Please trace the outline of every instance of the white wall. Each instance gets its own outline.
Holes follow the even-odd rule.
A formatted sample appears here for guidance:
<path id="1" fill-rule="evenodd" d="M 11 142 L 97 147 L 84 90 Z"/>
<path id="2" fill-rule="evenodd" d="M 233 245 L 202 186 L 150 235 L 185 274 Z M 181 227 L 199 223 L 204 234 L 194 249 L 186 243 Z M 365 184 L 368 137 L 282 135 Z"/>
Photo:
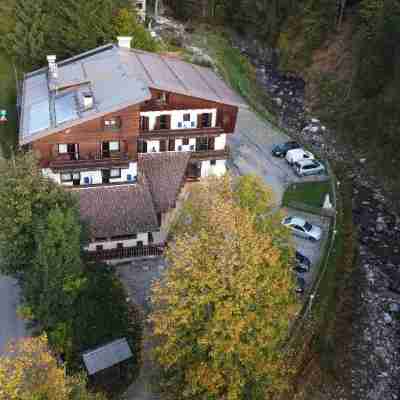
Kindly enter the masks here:
<path id="1" fill-rule="evenodd" d="M 187 145 L 183 145 L 183 139 L 176 139 L 175 142 L 175 151 L 194 151 L 196 150 L 196 138 L 189 138 L 189 144 Z M 182 150 L 178 150 L 180 145 L 181 147 L 182 145 Z M 191 150 L 191 146 L 193 146 L 192 150 Z"/>
<path id="2" fill-rule="evenodd" d="M 89 184 L 102 184 L 102 175 L 101 170 L 95 170 L 91 171 L 80 171 L 80 185 L 85 186 L 85 178 L 89 178 Z M 127 182 L 127 175 L 130 174 L 133 178 L 137 177 L 137 162 L 130 162 L 128 168 L 121 168 L 121 178 L 111 178 L 109 183 Z M 66 186 L 72 186 L 73 182 L 61 182 L 61 173 L 53 173 L 51 169 L 46 168 L 42 170 L 43 175 L 51 179 L 57 183 Z"/>
<path id="3" fill-rule="evenodd" d="M 224 150 L 226 145 L 226 134 L 221 134 L 215 138 L 215 150 Z"/>
<path id="4" fill-rule="evenodd" d="M 133 179 L 137 177 L 137 163 L 135 162 L 136 163 L 131 162 L 130 164 L 129 162 L 129 168 L 126 169 L 126 168 L 121 169 L 121 178 L 110 178 L 110 183 L 127 182 L 127 176 L 128 174 L 132 175 Z"/>
<path id="5" fill-rule="evenodd" d="M 140 233 L 138 234 L 137 235 L 137 239 L 121 240 L 112 240 L 97 242 L 93 242 L 89 243 L 89 245 L 85 247 L 86 250 L 91 251 L 96 251 L 96 246 L 98 245 L 102 245 L 104 250 L 108 250 L 116 248 L 118 243 L 123 243 L 124 247 L 134 247 L 136 246 L 138 241 L 142 241 L 144 246 L 148 245 L 148 233 Z"/>
<path id="6" fill-rule="evenodd" d="M 155 130 L 156 118 L 161 115 L 171 115 L 171 128 L 169 128 L 173 130 L 184 129 L 192 129 L 197 128 L 197 119 L 199 114 L 208 113 L 212 113 L 212 127 L 216 127 L 217 113 L 217 109 L 196 109 L 192 110 L 185 110 L 155 111 L 141 112 L 139 116 L 149 117 L 149 130 Z M 183 115 L 190 113 L 190 122 L 183 122 Z M 182 122 L 182 127 L 178 127 L 178 122 Z M 191 122 L 194 122 L 194 126 L 192 126 Z"/>
<path id="7" fill-rule="evenodd" d="M 221 176 L 225 174 L 226 172 L 226 160 L 216 160 L 216 164 L 215 166 L 211 166 L 210 160 L 206 160 L 208 161 L 202 161 L 201 164 L 201 177 L 206 177 L 212 175 L 217 176 Z"/>

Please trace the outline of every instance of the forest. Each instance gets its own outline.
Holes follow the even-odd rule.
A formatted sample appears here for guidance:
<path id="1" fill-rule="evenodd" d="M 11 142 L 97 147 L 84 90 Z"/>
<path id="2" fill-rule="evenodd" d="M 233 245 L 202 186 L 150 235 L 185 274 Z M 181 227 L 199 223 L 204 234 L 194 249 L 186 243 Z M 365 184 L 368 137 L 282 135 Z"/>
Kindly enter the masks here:
<path id="1" fill-rule="evenodd" d="M 195 16 L 200 19 L 257 39 L 266 46 L 278 49 L 280 56 L 280 68 L 284 71 L 296 73 L 304 77 L 309 86 L 316 87 L 318 101 L 312 104 L 313 111 L 317 113 L 347 142 L 364 150 L 376 169 L 385 173 L 398 186 L 400 181 L 396 165 L 400 160 L 398 149 L 400 145 L 400 0 L 233 0 L 165 0 L 164 2 L 179 19 L 193 21 Z M 329 62 L 333 65 L 322 68 L 315 62 L 315 55 L 326 52 L 329 45 L 338 49 Z M 343 62 L 346 58 L 351 61 Z"/>

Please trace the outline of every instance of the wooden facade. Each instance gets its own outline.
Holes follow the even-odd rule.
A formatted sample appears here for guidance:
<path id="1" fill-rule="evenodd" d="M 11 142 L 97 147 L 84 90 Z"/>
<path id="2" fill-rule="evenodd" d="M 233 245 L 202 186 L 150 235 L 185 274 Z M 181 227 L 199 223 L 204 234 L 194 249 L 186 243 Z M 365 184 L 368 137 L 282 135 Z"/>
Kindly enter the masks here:
<path id="1" fill-rule="evenodd" d="M 151 89 L 152 99 L 141 104 L 135 105 L 71 127 L 36 140 L 30 146 L 38 157 L 42 167 L 49 167 L 53 169 L 72 168 L 83 168 L 113 166 L 118 166 L 127 162 L 137 160 L 139 138 L 160 139 L 167 137 L 182 138 L 189 137 L 208 136 L 212 137 L 224 133 L 233 133 L 236 123 L 238 109 L 237 107 L 173 93 Z M 161 111 L 186 110 L 217 109 L 216 127 L 199 128 L 178 130 L 164 129 L 149 131 L 140 127 L 140 112 L 149 111 Z M 77 145 L 74 154 L 60 154 L 58 144 Z M 119 141 L 119 151 L 104 152 L 103 142 Z M 105 122 L 112 120 L 118 121 L 117 126 L 107 127 Z"/>

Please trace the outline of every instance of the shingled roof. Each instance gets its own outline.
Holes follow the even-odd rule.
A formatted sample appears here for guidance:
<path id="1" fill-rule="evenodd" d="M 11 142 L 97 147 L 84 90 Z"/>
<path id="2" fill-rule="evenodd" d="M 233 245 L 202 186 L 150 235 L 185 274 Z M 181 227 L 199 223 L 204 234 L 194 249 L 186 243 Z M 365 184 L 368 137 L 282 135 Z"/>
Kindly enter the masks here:
<path id="1" fill-rule="evenodd" d="M 148 183 L 156 212 L 163 213 L 174 207 L 178 195 L 185 178 L 185 174 L 190 157 L 190 152 L 184 152 L 180 153 L 174 152 L 167 152 L 163 153 L 152 153 L 140 154 L 138 162 L 139 171 L 144 175 Z"/>
<path id="2" fill-rule="evenodd" d="M 158 229 L 157 218 L 152 199 L 147 183 L 143 180 L 140 184 L 132 184 L 113 186 L 104 186 L 78 189 L 81 218 L 89 224 L 91 235 L 94 238 L 108 238 L 153 231 Z"/>

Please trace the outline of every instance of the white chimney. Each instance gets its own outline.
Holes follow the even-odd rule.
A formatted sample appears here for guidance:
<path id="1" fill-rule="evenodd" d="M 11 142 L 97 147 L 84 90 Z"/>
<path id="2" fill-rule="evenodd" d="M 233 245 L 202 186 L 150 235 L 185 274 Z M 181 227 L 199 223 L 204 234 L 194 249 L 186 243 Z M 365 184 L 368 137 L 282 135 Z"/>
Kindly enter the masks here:
<path id="1" fill-rule="evenodd" d="M 132 36 L 118 36 L 117 38 L 118 42 L 118 46 L 121 48 L 126 48 L 130 49 L 131 47 L 131 42 L 133 38 Z"/>
<path id="2" fill-rule="evenodd" d="M 84 93 L 83 96 L 83 102 L 84 110 L 88 110 L 92 108 L 93 106 L 93 95 L 90 93 Z"/>
<path id="3" fill-rule="evenodd" d="M 51 78 L 56 79 L 58 78 L 58 67 L 56 63 L 56 55 L 48 55 L 47 57 L 49 72 Z"/>

